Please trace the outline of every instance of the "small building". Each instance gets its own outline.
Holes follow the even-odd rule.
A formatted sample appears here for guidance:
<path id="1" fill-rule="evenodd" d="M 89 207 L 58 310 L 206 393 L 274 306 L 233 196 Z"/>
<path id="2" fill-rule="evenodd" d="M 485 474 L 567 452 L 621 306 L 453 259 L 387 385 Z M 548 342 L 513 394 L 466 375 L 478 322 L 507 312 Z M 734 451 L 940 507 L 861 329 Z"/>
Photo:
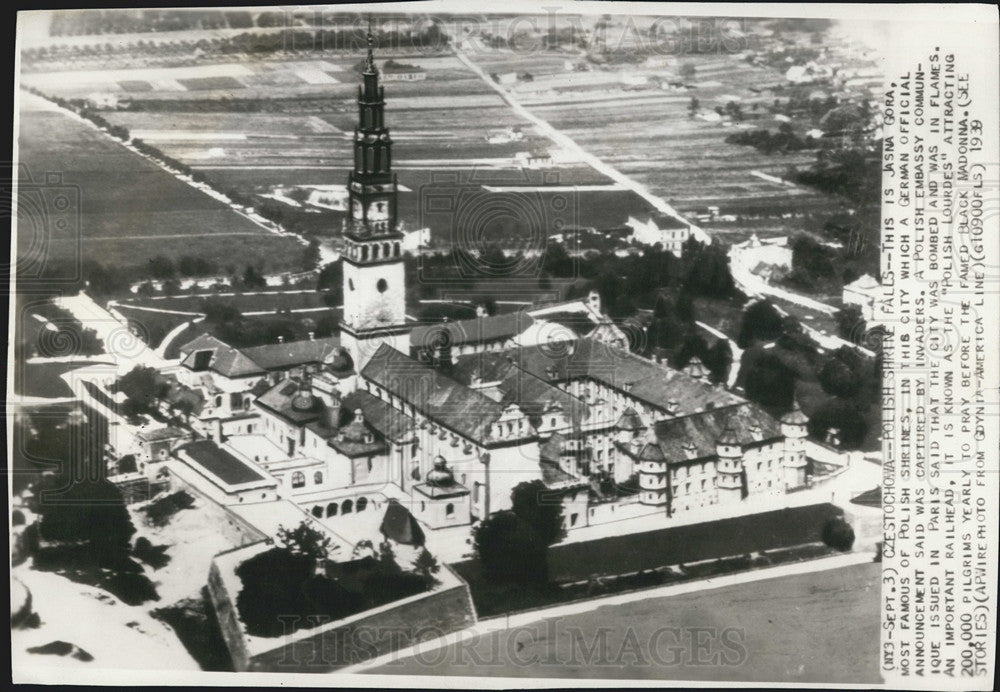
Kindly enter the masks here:
<path id="1" fill-rule="evenodd" d="M 861 310 L 863 318 L 867 321 L 872 321 L 874 317 L 874 304 L 881 299 L 882 288 L 878 280 L 869 274 L 865 274 L 843 288 L 842 300 L 845 305 L 857 305 Z"/>
<path id="2" fill-rule="evenodd" d="M 246 504 L 277 501 L 277 482 L 260 471 L 251 463 L 243 460 L 209 440 L 196 440 L 180 447 L 173 452 L 176 462 L 171 464 L 171 475 L 222 505 Z"/>
<path id="3" fill-rule="evenodd" d="M 668 214 L 660 213 L 653 213 L 636 217 L 630 216 L 625 224 L 633 230 L 628 240 L 638 243 L 651 246 L 658 246 L 681 258 L 684 244 L 691 235 L 691 226 L 683 220 Z"/>

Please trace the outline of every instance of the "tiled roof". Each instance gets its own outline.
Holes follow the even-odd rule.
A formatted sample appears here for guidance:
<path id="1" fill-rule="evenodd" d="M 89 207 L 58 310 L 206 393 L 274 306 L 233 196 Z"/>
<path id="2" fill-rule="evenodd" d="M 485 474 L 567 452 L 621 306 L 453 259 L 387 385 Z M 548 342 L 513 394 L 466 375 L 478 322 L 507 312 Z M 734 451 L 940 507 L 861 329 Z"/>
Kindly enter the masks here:
<path id="1" fill-rule="evenodd" d="M 190 353 L 195 350 L 214 349 L 212 348 L 224 347 L 228 348 L 228 345 L 212 335 L 208 333 L 203 333 L 191 341 L 183 345 L 179 348 L 179 352 L 182 356 L 186 356 Z"/>
<path id="2" fill-rule="evenodd" d="M 321 419 L 324 414 L 325 407 L 322 401 L 316 396 L 313 400 L 313 406 L 306 410 L 300 409 L 292 406 L 293 400 L 299 391 L 300 385 L 298 381 L 290 378 L 275 385 L 257 399 L 256 403 L 297 425 L 303 425 Z"/>
<path id="3" fill-rule="evenodd" d="M 534 426 L 538 428 L 540 416 L 548 412 L 554 407 L 559 407 L 564 415 L 569 419 L 574 429 L 578 429 L 589 414 L 588 407 L 583 401 L 524 370 L 513 368 L 499 386 L 503 394 L 502 404 L 516 403 L 529 418 Z"/>
<path id="4" fill-rule="evenodd" d="M 404 413 L 394 408 L 386 402 L 364 390 L 358 390 L 344 397 L 341 407 L 342 411 L 352 412 L 358 408 L 362 410 L 365 422 L 373 428 L 378 434 L 390 440 L 398 440 L 407 436 L 415 430 L 415 421 Z"/>
<path id="5" fill-rule="evenodd" d="M 452 430 L 471 440 L 482 443 L 488 438 L 491 424 L 498 419 L 505 407 L 500 404 L 438 371 L 386 345 L 382 344 L 361 372 L 364 377 L 415 407 L 434 422 Z"/>
<path id="6" fill-rule="evenodd" d="M 329 356 L 338 354 L 340 350 L 340 337 L 329 337 L 320 339 L 292 341 L 282 343 L 270 344 L 242 349 L 244 355 L 267 370 L 280 370 L 307 364 L 322 363 Z"/>
<path id="7" fill-rule="evenodd" d="M 521 333 L 533 323 L 533 318 L 525 312 L 520 311 L 490 316 L 479 317 L 458 321 L 451 321 L 419 326 L 412 330 L 410 336 L 411 349 L 432 349 L 439 341 L 454 346 L 490 342 L 511 338 Z"/>
<path id="8" fill-rule="evenodd" d="M 182 361 L 182 365 L 192 370 L 196 368 L 197 354 L 202 351 L 209 350 L 213 351 L 213 356 L 208 366 L 210 370 L 226 377 L 242 377 L 265 374 L 266 370 L 238 350 L 229 346 L 211 336 L 211 342 L 207 339 L 200 341 L 200 345 L 194 347 Z M 199 341 L 200 337 L 186 346 L 185 348 Z"/>
<path id="9" fill-rule="evenodd" d="M 745 403 L 658 422 L 653 427 L 659 448 L 669 463 L 681 462 L 691 458 L 716 457 L 716 444 L 727 432 L 733 436 L 732 442 L 745 447 L 781 438 L 780 426 L 774 419 L 754 403 Z M 760 439 L 755 439 L 750 431 L 755 427 L 760 429 Z M 693 448 L 693 455 L 689 455 L 687 447 Z"/>
<path id="10" fill-rule="evenodd" d="M 736 404 L 744 401 L 725 390 L 694 379 L 681 372 L 652 362 L 623 349 L 585 338 L 575 341 L 572 349 L 564 351 L 542 346 L 520 348 L 510 352 L 515 362 L 522 368 L 546 380 L 551 380 L 550 373 L 558 380 L 590 378 L 624 392 L 637 399 L 662 410 L 669 410 L 671 402 L 677 402 L 680 413 L 688 413 Z"/>
<path id="11" fill-rule="evenodd" d="M 145 441 L 150 442 L 165 440 L 178 439 L 186 436 L 190 433 L 182 429 L 168 426 L 167 427 L 150 430 L 143 430 L 138 432 L 137 436 Z"/>

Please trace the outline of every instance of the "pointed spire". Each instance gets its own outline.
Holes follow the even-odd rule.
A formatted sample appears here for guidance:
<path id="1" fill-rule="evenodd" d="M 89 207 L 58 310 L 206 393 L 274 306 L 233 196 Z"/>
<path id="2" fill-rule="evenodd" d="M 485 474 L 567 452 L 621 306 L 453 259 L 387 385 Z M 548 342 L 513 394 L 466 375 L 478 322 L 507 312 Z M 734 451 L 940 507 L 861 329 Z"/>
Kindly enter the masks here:
<path id="1" fill-rule="evenodd" d="M 368 20 L 367 43 L 367 55 L 365 68 L 365 72 L 371 74 L 378 73 L 374 63 L 373 51 L 374 39 L 372 31 L 372 19 L 370 14 Z"/>

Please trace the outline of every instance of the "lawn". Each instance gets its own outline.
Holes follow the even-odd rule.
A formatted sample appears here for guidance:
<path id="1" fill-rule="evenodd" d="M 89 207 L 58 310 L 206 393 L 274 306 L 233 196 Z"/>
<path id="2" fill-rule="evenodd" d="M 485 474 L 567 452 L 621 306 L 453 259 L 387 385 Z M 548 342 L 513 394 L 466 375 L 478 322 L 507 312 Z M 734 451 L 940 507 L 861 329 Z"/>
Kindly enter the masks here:
<path id="1" fill-rule="evenodd" d="M 842 511 L 833 505 L 821 504 L 804 507 L 797 507 L 643 533 L 630 534 L 592 541 L 552 546 L 549 551 L 550 577 L 557 581 L 585 579 L 595 574 L 617 574 L 750 552 L 819 541 L 822 527 L 828 518 L 842 515 Z"/>
<path id="2" fill-rule="evenodd" d="M 800 683 L 875 684 L 880 682 L 878 661 L 880 564 L 870 563 L 830 570 L 780 577 L 674 596 L 645 599 L 533 623 L 510 630 L 484 634 L 441 651 L 429 651 L 365 671 L 378 674 L 468 675 L 496 677 L 679 680 Z M 709 645 L 697 660 L 696 637 Z M 724 648 L 719 634 L 728 631 L 732 648 Z M 738 642 L 744 648 L 741 655 L 732 644 Z M 674 639 L 665 628 L 677 628 Z M 714 664 L 698 663 L 718 657 Z"/>

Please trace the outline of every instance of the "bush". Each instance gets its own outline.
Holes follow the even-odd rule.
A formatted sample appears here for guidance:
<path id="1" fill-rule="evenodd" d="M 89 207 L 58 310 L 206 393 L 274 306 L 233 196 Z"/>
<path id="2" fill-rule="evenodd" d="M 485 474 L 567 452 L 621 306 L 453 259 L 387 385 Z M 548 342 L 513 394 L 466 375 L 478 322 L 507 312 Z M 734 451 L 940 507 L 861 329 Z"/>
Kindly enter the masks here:
<path id="1" fill-rule="evenodd" d="M 855 535 L 852 527 L 842 517 L 836 517 L 828 520 L 824 525 L 822 531 L 822 540 L 827 545 L 843 552 L 847 552 L 851 550 L 855 539 Z"/>

